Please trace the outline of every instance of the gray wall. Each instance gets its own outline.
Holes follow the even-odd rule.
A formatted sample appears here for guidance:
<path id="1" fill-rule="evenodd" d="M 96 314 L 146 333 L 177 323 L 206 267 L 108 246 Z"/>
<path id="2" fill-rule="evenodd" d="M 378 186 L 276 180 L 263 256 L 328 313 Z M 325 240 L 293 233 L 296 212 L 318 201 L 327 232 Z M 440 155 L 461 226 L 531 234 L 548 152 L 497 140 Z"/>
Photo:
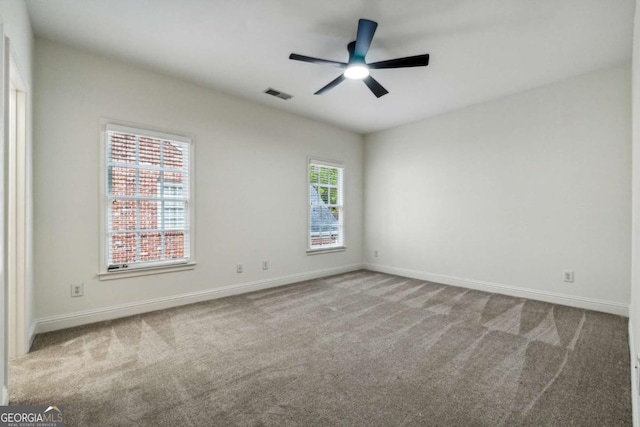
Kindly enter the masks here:
<path id="1" fill-rule="evenodd" d="M 302 279 L 315 272 L 327 274 L 360 265 L 362 250 L 362 173 L 363 143 L 360 135 L 215 92 L 208 89 L 51 42 L 37 39 L 35 152 L 36 302 L 38 318 L 48 318 L 50 329 L 69 325 L 70 314 L 77 313 L 76 323 L 95 321 L 102 315 L 124 315 L 127 310 L 110 312 L 111 308 L 160 299 L 171 304 L 171 298 L 227 286 L 281 278 Z M 195 134 L 195 229 L 197 266 L 194 270 L 100 282 L 96 274 L 99 270 L 99 121 L 103 117 Z M 345 252 L 308 256 L 305 251 L 307 243 L 307 156 L 339 160 L 345 164 L 345 207 L 347 248 Z M 70 283 L 84 283 L 84 297 L 70 299 Z M 270 261 L 270 270 L 262 271 L 262 260 Z M 236 274 L 237 263 L 244 263 L 244 273 Z"/>
<path id="2" fill-rule="evenodd" d="M 456 284 L 626 314 L 630 299 L 631 151 L 630 70 L 628 65 L 591 73 L 537 89 L 367 136 L 365 143 L 365 260 L 374 268 Z M 564 283 L 563 270 L 575 271 L 575 283 Z M 373 256 L 374 250 L 379 250 L 379 258 Z"/>

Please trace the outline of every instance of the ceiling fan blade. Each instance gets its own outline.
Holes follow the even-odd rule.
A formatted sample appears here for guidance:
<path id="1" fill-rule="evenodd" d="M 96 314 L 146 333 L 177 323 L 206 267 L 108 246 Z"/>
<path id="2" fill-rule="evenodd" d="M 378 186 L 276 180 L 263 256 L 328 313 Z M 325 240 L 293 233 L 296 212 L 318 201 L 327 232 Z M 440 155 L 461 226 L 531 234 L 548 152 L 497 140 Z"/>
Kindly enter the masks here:
<path id="1" fill-rule="evenodd" d="M 289 55 L 289 59 L 294 60 L 312 63 L 319 64 L 328 65 L 340 68 L 346 68 L 347 64 L 342 62 L 328 60 L 311 57 L 293 53 Z"/>
<path id="2" fill-rule="evenodd" d="M 364 59 L 368 51 L 370 46 L 378 24 L 373 21 L 365 19 L 360 19 L 358 25 L 357 34 L 354 52 L 354 56 L 355 56 L 361 59 Z"/>
<path id="3" fill-rule="evenodd" d="M 380 69 L 399 68 L 412 67 L 427 66 L 429 61 L 429 54 L 425 54 L 423 55 L 419 55 L 394 59 L 372 63 L 367 65 L 371 69 Z"/>
<path id="4" fill-rule="evenodd" d="M 369 76 L 362 80 L 364 81 L 364 82 L 369 88 L 377 98 L 379 98 L 387 94 L 388 92 L 385 88 L 376 81 L 373 77 Z"/>
<path id="5" fill-rule="evenodd" d="M 345 78 L 343 74 L 342 74 L 328 84 L 313 94 L 316 95 L 320 95 L 325 93 L 333 88 L 345 80 Z"/>

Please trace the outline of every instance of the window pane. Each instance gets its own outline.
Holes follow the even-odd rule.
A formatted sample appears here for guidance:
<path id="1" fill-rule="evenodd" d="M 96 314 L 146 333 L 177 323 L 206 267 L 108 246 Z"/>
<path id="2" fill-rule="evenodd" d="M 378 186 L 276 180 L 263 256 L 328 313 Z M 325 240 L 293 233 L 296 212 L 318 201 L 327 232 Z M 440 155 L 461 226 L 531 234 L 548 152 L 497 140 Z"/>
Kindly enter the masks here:
<path id="1" fill-rule="evenodd" d="M 337 189 L 335 188 L 329 188 L 329 203 L 332 204 L 337 204 Z"/>
<path id="2" fill-rule="evenodd" d="M 109 173 L 110 195 L 117 196 L 135 196 L 136 190 L 136 170 L 131 168 L 125 168 L 113 166 L 109 168 Z"/>
<path id="3" fill-rule="evenodd" d="M 160 211 L 161 209 L 161 201 L 139 201 L 140 211 L 139 213 L 140 217 L 140 230 L 155 230 L 160 229 L 161 223 Z"/>
<path id="4" fill-rule="evenodd" d="M 139 164 L 143 165 L 147 165 L 160 166 L 160 152 L 161 142 L 160 140 L 142 137 L 139 137 Z"/>
<path id="5" fill-rule="evenodd" d="M 316 185 L 311 185 L 310 188 L 310 199 L 309 201 L 311 205 L 321 203 L 321 200 L 319 194 L 318 186 Z"/>
<path id="6" fill-rule="evenodd" d="M 109 154 L 112 160 L 112 161 L 122 163 L 136 163 L 136 139 L 134 135 L 130 135 L 117 133 L 109 132 L 110 146 L 110 150 Z"/>
<path id="7" fill-rule="evenodd" d="M 338 173 L 338 169 L 334 168 L 331 168 L 329 171 L 329 183 L 333 185 L 337 185 L 338 183 L 338 178 L 339 174 Z"/>
<path id="8" fill-rule="evenodd" d="M 339 223 L 340 217 L 340 213 L 339 208 L 334 207 L 330 209 L 331 214 Z M 336 230 L 337 228 L 337 223 L 336 225 Z"/>
<path id="9" fill-rule="evenodd" d="M 319 187 L 319 189 L 318 189 L 322 203 L 327 204 L 329 199 L 329 192 L 327 187 Z"/>
<path id="10" fill-rule="evenodd" d="M 162 259 L 162 238 L 161 233 L 140 233 L 140 262 L 154 261 L 158 261 Z"/>
<path id="11" fill-rule="evenodd" d="M 320 184 L 328 184 L 329 182 L 329 169 L 325 167 L 320 167 L 319 170 L 320 177 L 319 180 Z"/>
<path id="12" fill-rule="evenodd" d="M 181 198 L 185 196 L 183 186 L 179 183 L 175 183 L 167 182 L 164 186 L 164 197 L 170 199 L 177 198 Z"/>
<path id="13" fill-rule="evenodd" d="M 163 145 L 164 151 L 163 155 L 164 157 L 164 162 L 163 167 L 167 168 L 178 169 L 184 169 L 185 167 L 183 156 L 183 149 L 177 143 L 173 143 L 169 141 L 163 141 Z"/>
<path id="14" fill-rule="evenodd" d="M 188 195 L 186 191 L 186 187 L 183 182 L 183 174 L 181 173 L 165 172 L 164 179 L 164 198 L 186 198 Z"/>
<path id="15" fill-rule="evenodd" d="M 320 243 L 319 233 L 317 232 L 312 232 L 311 235 L 311 246 L 318 246 Z"/>
<path id="16" fill-rule="evenodd" d="M 139 184 L 140 197 L 159 197 L 159 187 L 160 179 L 161 175 L 159 171 L 141 169 L 139 172 L 140 186 Z"/>
<path id="17" fill-rule="evenodd" d="M 187 224 L 186 217 L 186 203 L 181 201 L 165 201 L 164 206 L 164 230 L 184 230 Z"/>
<path id="18" fill-rule="evenodd" d="M 185 258 L 185 232 L 165 232 L 165 259 L 178 259 Z"/>
<path id="19" fill-rule="evenodd" d="M 134 230 L 136 227 L 136 202 L 128 200 L 116 200 L 111 203 L 111 230 L 117 231 L 124 230 Z"/>
<path id="20" fill-rule="evenodd" d="M 316 165 L 311 165 L 309 171 L 309 183 L 314 184 L 318 183 L 319 179 L 319 167 Z"/>
<path id="21" fill-rule="evenodd" d="M 111 235 L 110 249 L 111 257 L 110 264 L 119 264 L 135 262 L 136 260 L 136 233 L 119 233 Z"/>

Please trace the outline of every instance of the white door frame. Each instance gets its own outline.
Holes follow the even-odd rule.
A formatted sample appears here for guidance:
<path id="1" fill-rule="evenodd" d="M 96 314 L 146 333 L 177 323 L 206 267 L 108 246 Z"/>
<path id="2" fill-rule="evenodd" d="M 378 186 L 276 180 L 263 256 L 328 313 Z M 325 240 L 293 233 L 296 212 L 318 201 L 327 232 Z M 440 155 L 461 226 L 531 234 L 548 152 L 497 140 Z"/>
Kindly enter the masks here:
<path id="1" fill-rule="evenodd" d="M 10 57 L 9 82 L 10 86 L 9 95 L 9 138 L 7 146 L 7 198 L 6 202 L 8 227 L 7 240 L 8 247 L 7 256 L 7 326 L 8 359 L 28 353 L 26 334 L 25 304 L 26 262 L 26 226 L 27 222 L 26 213 L 26 144 L 26 114 L 27 87 L 17 65 L 15 57 L 12 51 Z"/>
<path id="2" fill-rule="evenodd" d="M 7 405 L 9 401 L 8 394 L 8 364 L 7 341 L 7 275 L 7 210 L 6 206 L 7 158 L 6 154 L 9 135 L 8 123 L 9 109 L 9 41 L 4 35 L 4 26 L 0 23 L 0 177 L 2 177 L 2 185 L 0 185 L 0 323 L 0 385 L 2 389 L 2 404 Z"/>

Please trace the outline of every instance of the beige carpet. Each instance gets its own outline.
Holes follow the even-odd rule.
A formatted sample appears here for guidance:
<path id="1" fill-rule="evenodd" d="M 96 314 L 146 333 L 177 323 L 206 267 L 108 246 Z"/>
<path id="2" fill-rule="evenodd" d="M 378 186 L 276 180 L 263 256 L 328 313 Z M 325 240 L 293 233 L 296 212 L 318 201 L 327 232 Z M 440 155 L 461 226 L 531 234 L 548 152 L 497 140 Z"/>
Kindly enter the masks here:
<path id="1" fill-rule="evenodd" d="M 365 271 L 359 272 L 72 329 L 39 335 L 31 353 L 10 363 L 10 404 L 64 404 L 67 426 L 409 426 L 631 426 L 627 318 Z"/>

